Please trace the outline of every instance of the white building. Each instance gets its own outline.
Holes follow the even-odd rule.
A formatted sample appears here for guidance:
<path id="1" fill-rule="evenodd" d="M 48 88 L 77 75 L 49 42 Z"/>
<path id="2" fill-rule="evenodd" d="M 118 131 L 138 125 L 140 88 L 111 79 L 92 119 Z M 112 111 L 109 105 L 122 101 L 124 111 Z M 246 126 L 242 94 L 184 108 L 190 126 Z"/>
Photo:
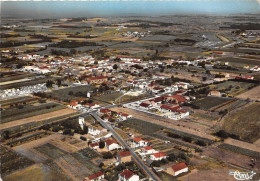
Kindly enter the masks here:
<path id="1" fill-rule="evenodd" d="M 167 158 L 167 154 L 166 156 L 165 152 L 158 152 L 156 153 L 152 153 L 154 154 L 150 155 L 150 159 L 154 161 L 163 160 L 161 159 L 166 159 Z"/>
<path id="2" fill-rule="evenodd" d="M 114 140 L 109 139 L 105 141 L 105 145 L 109 151 L 111 151 L 117 149 L 122 149 L 122 147 Z"/>
<path id="3" fill-rule="evenodd" d="M 144 140 L 141 138 L 133 138 L 133 141 L 131 143 L 131 147 L 134 148 L 142 147 L 147 146 L 151 143 L 150 142 L 146 140 Z"/>

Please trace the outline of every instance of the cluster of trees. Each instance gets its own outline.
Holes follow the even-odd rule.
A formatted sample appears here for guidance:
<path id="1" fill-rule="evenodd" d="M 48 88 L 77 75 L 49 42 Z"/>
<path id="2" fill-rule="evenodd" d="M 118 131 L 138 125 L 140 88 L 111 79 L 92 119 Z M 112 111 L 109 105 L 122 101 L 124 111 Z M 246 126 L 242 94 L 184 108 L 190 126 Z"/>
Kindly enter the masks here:
<path id="1" fill-rule="evenodd" d="M 169 162 L 177 161 L 181 162 L 183 161 L 187 163 L 189 163 L 190 159 L 188 155 L 187 156 L 184 152 L 180 152 L 177 154 L 172 153 L 168 155 L 167 159 L 157 160 L 159 161 L 153 161 L 151 164 L 151 166 L 156 167 L 161 167 L 159 166 L 164 165 L 168 163 Z"/>
<path id="2" fill-rule="evenodd" d="M 194 140 L 190 137 L 186 136 L 181 136 L 177 134 L 169 132 L 167 132 L 167 136 L 170 137 L 178 139 L 182 139 L 183 141 L 191 143 L 193 142 L 198 145 L 201 146 L 205 146 L 208 144 L 206 143 L 202 140 Z"/>
<path id="3" fill-rule="evenodd" d="M 224 130 L 219 130 L 219 131 L 215 133 L 215 135 L 223 139 L 226 139 L 230 137 L 234 139 L 240 140 L 240 137 L 237 135 L 230 133 L 229 133 Z"/>
<path id="4" fill-rule="evenodd" d="M 53 44 L 48 45 L 51 47 L 66 48 L 75 48 L 85 46 L 101 46 L 103 45 L 93 42 L 79 42 L 75 41 L 63 40 L 63 41 Z"/>

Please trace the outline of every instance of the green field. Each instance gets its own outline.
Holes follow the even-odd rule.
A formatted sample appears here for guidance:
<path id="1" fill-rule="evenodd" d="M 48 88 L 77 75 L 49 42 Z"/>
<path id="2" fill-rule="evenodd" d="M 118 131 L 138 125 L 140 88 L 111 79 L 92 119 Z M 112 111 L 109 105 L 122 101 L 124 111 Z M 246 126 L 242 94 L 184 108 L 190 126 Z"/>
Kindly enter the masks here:
<path id="1" fill-rule="evenodd" d="M 47 113 L 63 109 L 64 108 L 65 108 L 64 106 L 56 103 L 44 103 L 46 104 L 34 105 L 23 105 L 23 108 L 13 107 L 8 108 L 3 110 L 1 114 L 1 123 L 4 123 L 12 121 L 30 117 Z"/>
<path id="2" fill-rule="evenodd" d="M 231 133 L 237 135 L 242 139 L 249 142 L 253 142 L 260 138 L 260 129 L 259 125 L 260 119 L 260 102 L 255 102 L 257 103 L 254 103 L 249 106 L 245 107 L 241 110 L 239 110 L 233 113 L 226 118 L 222 127 L 222 129 L 223 129 L 229 133 Z"/>
<path id="3" fill-rule="evenodd" d="M 195 105 L 199 107 L 201 108 L 199 109 L 208 110 L 212 108 L 228 102 L 229 101 L 231 101 L 231 99 L 224 98 L 220 97 L 216 97 L 208 96 L 206 97 L 195 101 L 194 104 Z"/>

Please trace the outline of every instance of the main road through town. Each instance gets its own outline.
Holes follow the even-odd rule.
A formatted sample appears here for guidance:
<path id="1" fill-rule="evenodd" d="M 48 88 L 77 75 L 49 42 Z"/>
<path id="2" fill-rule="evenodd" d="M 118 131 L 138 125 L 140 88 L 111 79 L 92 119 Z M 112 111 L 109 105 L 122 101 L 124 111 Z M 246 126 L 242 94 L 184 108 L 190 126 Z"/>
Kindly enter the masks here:
<path id="1" fill-rule="evenodd" d="M 92 112 L 93 113 L 90 113 L 102 126 L 111 132 L 116 140 L 124 147 L 129 150 L 131 154 L 136 161 L 139 166 L 146 172 L 149 177 L 155 181 L 160 180 L 160 179 L 153 171 L 148 168 L 141 159 L 128 145 L 114 130 L 111 126 L 104 122 L 97 114 Z"/>

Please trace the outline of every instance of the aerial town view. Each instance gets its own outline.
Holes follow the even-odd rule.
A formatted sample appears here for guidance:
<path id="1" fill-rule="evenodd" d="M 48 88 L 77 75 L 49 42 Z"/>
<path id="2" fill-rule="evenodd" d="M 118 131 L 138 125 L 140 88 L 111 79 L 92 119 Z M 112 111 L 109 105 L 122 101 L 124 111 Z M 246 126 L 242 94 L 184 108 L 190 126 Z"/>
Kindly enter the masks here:
<path id="1" fill-rule="evenodd" d="M 256 0 L 193 0 L 151 1 L 146 1 L 5 1 L 1 1 L 1 63 L 0 100 L 1 118 L 0 125 L 1 181 L 178 181 L 213 181 L 260 180 L 260 2 Z"/>

